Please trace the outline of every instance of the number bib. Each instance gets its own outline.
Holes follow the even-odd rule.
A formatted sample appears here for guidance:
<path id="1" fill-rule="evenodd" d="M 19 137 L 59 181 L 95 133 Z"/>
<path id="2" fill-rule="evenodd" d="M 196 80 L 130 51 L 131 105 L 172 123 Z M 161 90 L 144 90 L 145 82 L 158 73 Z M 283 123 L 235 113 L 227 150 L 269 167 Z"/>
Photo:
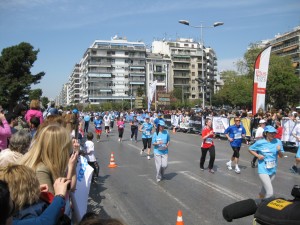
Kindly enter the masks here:
<path id="1" fill-rule="evenodd" d="M 145 131 L 145 135 L 149 136 L 150 135 L 150 131 Z"/>
<path id="2" fill-rule="evenodd" d="M 213 142 L 212 138 L 207 138 L 205 142 L 208 144 L 211 144 Z"/>
<path id="3" fill-rule="evenodd" d="M 271 169 L 275 167 L 276 165 L 276 161 L 267 161 L 265 162 L 266 166 L 267 169 Z"/>
<path id="4" fill-rule="evenodd" d="M 241 133 L 238 133 L 234 134 L 234 139 L 241 139 L 242 138 Z"/>

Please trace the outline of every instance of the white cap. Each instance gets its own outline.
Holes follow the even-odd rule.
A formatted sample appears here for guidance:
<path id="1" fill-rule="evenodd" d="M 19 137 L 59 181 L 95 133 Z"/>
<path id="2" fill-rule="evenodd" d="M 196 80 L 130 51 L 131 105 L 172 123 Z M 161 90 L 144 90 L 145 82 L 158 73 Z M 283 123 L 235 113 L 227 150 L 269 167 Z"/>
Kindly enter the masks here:
<path id="1" fill-rule="evenodd" d="M 263 119 L 262 118 L 259 122 L 259 124 L 262 124 L 267 122 Z"/>

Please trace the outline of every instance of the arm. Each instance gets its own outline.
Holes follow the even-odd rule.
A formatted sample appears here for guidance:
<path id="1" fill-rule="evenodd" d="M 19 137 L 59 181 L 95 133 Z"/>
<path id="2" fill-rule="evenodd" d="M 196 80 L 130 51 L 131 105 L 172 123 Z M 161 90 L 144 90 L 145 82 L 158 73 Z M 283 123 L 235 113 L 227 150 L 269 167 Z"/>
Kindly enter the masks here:
<path id="1" fill-rule="evenodd" d="M 69 160 L 68 166 L 67 177 L 68 180 L 71 180 L 71 192 L 74 192 L 76 189 L 76 184 L 77 180 L 76 175 L 76 168 L 78 156 L 78 151 L 74 151 L 74 152 L 71 156 Z"/>
<path id="2" fill-rule="evenodd" d="M 11 134 L 11 130 L 9 125 L 3 113 L 0 113 L 0 119 L 2 122 L 3 126 L 4 127 L 0 126 L 0 134 L 3 135 L 10 136 Z"/>
<path id="3" fill-rule="evenodd" d="M 263 160 L 264 158 L 264 156 L 259 154 L 255 151 L 251 150 L 249 150 L 250 154 L 251 154 L 259 159 L 259 160 Z"/>

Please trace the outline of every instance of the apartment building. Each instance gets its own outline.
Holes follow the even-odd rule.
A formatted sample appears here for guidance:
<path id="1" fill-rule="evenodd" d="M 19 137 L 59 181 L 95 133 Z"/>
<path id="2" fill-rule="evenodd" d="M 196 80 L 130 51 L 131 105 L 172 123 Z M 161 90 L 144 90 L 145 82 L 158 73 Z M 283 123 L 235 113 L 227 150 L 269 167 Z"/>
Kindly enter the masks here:
<path id="1" fill-rule="evenodd" d="M 271 39 L 267 45 L 267 46 L 272 45 L 272 47 L 271 52 L 276 54 L 280 56 L 287 56 L 291 57 L 292 62 L 295 69 L 295 73 L 300 76 L 300 26 L 296 27 L 292 30 L 292 31 L 281 34 L 276 35 L 274 39 Z"/>
<path id="2" fill-rule="evenodd" d="M 192 39 L 179 38 L 175 41 L 154 41 L 152 44 L 152 53 L 158 53 L 163 55 L 167 55 L 170 57 L 172 65 L 171 70 L 171 81 L 173 88 L 178 88 L 182 90 L 182 98 L 191 100 L 196 99 L 203 99 L 203 92 L 206 93 L 206 89 L 210 91 L 216 89 L 213 87 L 207 88 L 207 85 L 214 85 L 215 78 L 214 77 L 216 74 L 216 63 L 217 59 L 213 49 L 203 47 L 200 43 L 196 42 Z M 210 98 L 211 95 L 207 95 L 208 97 Z M 201 78 L 203 74 L 204 79 Z"/>
<path id="3" fill-rule="evenodd" d="M 80 62 L 80 90 L 81 98 L 80 102 L 84 103 L 89 102 L 93 104 L 106 102 L 109 101 L 111 102 L 134 99 L 138 91 L 145 92 L 146 72 L 145 68 L 146 64 L 146 47 L 144 43 L 140 42 L 128 42 L 126 38 L 122 38 L 114 37 L 111 41 L 103 40 L 96 40 L 85 52 Z"/>
<path id="4" fill-rule="evenodd" d="M 76 63 L 71 74 L 69 77 L 68 88 L 68 95 L 67 93 L 68 98 L 66 101 L 70 104 L 75 104 L 80 103 L 82 98 L 81 99 L 80 86 L 80 82 L 81 84 L 80 77 L 80 64 Z"/>

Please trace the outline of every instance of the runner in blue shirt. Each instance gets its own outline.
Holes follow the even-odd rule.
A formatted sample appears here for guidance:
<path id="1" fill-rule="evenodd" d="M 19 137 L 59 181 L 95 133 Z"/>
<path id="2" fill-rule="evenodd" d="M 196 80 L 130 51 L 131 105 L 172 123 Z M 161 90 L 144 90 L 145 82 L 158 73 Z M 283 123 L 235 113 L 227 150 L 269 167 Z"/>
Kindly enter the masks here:
<path id="1" fill-rule="evenodd" d="M 147 114 L 145 117 L 145 122 L 139 127 L 139 131 L 143 133 L 142 134 L 143 147 L 140 153 L 142 155 L 144 151 L 144 150 L 148 148 L 147 155 L 147 159 L 149 160 L 151 159 L 150 154 L 151 150 L 152 134 L 153 124 L 150 123 L 150 118 Z"/>
<path id="2" fill-rule="evenodd" d="M 241 120 L 239 117 L 235 117 L 234 120 L 235 124 L 227 128 L 224 133 L 229 141 L 233 151 L 233 154 L 230 161 L 226 163 L 228 170 L 232 170 L 232 162 L 235 162 L 235 172 L 239 174 L 240 172 L 239 165 L 238 167 L 239 157 L 239 153 L 242 142 L 242 138 L 244 138 L 246 133 L 246 132 L 245 128 L 241 125 Z"/>
<path id="3" fill-rule="evenodd" d="M 157 127 L 157 131 L 156 132 L 155 131 L 153 136 L 152 143 L 154 147 L 154 154 L 156 169 L 157 172 L 156 177 L 157 182 L 160 182 L 163 177 L 168 164 L 168 148 L 170 141 L 170 136 L 167 130 L 163 129 L 165 128 L 165 122 L 161 120 L 160 120 Z"/>
<path id="4" fill-rule="evenodd" d="M 284 152 L 281 140 L 275 138 L 277 131 L 273 126 L 267 125 L 264 130 L 265 134 L 265 138 L 258 140 L 252 145 L 248 148 L 250 153 L 258 158 L 258 175 L 262 182 L 262 186 L 261 191 L 259 194 L 259 198 L 269 198 L 273 196 L 273 191 L 272 182 L 275 177 L 277 166 L 277 161 L 278 155 L 281 159 L 283 156 L 283 152 Z"/>
<path id="5" fill-rule="evenodd" d="M 102 133 L 102 125 L 103 121 L 102 120 L 99 116 L 98 114 L 97 114 L 94 121 L 95 129 L 95 130 L 97 141 L 98 142 L 100 141 L 100 137 Z"/>

